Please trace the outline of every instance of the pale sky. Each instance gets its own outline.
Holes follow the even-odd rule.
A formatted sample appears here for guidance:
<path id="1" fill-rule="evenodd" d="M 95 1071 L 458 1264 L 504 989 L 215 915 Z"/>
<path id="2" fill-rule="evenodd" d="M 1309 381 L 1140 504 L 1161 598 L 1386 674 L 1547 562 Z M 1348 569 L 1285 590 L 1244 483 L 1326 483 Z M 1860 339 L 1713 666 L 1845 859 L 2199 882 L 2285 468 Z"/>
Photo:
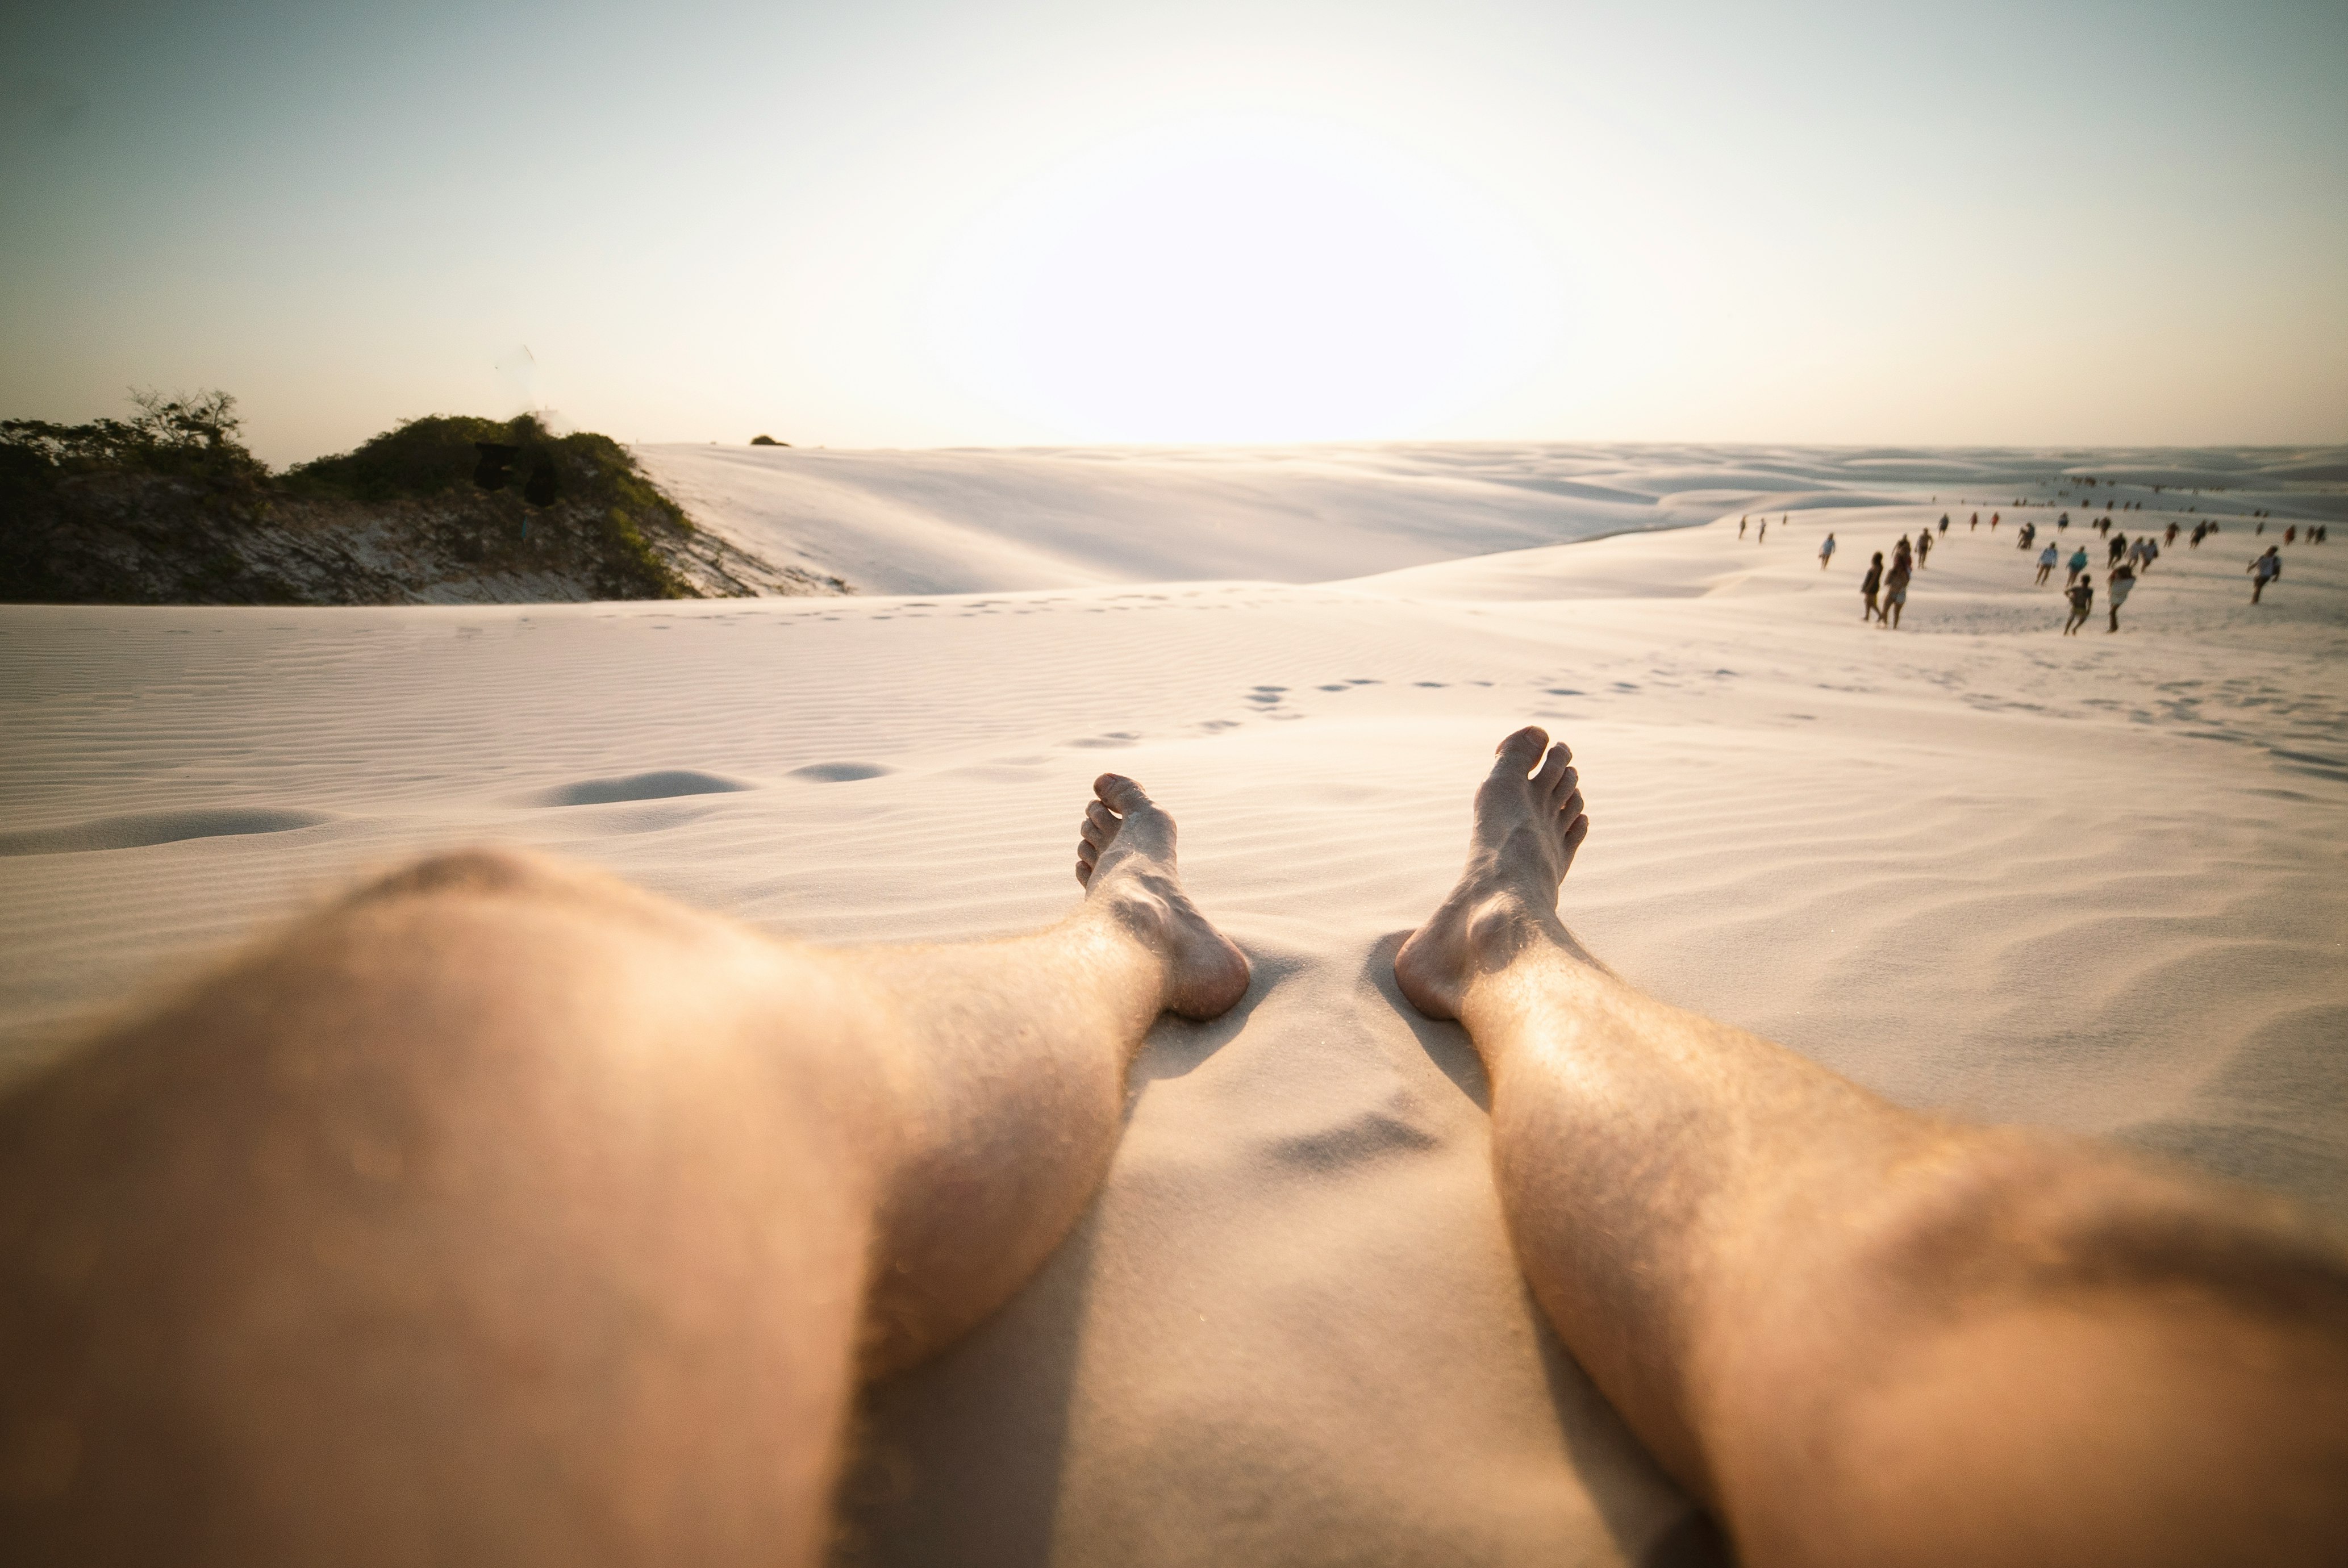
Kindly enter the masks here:
<path id="1" fill-rule="evenodd" d="M 1684 439 L 1934 445 L 2348 441 L 2348 6 L 2336 0 L 1590 5 L 1527 0 L 1111 3 L 866 0 L 855 6 L 560 4 L 0 4 L 0 417 L 118 414 L 128 385 L 234 391 L 257 451 L 279 463 L 347 447 L 409 415 L 537 408 L 626 439 L 891 446 L 1414 438 Z"/>

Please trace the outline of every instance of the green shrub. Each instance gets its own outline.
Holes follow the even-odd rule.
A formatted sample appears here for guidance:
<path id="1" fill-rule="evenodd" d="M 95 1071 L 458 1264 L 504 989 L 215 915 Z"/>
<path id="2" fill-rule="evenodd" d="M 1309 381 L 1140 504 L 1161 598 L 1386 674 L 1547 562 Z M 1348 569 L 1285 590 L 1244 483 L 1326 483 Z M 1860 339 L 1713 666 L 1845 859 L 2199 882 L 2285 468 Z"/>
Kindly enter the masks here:
<path id="1" fill-rule="evenodd" d="M 67 473 L 127 469 L 203 480 L 217 489 L 252 490 L 268 480 L 269 469 L 235 438 L 242 425 L 232 395 L 214 389 L 167 397 L 159 392 L 134 388 L 129 397 L 137 413 L 128 421 L 101 418 L 78 426 L 36 420 L 0 420 L 0 479 L 18 483 L 36 482 Z"/>
<path id="2" fill-rule="evenodd" d="M 493 442 L 525 448 L 522 462 L 526 465 L 533 450 L 551 442 L 549 433 L 536 417 L 526 414 L 503 422 L 467 416 L 433 416 L 407 420 L 346 453 L 324 457 L 292 469 L 285 477 L 290 489 L 299 491 L 331 493 L 366 502 L 429 497 L 469 484 L 479 455 L 474 443 Z"/>

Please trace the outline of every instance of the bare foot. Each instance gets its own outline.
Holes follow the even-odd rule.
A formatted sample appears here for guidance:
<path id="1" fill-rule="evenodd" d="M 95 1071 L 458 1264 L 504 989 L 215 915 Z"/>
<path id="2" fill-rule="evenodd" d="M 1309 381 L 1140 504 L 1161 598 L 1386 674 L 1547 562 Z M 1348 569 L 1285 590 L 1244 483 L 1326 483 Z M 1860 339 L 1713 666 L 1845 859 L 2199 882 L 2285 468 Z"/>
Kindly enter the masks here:
<path id="1" fill-rule="evenodd" d="M 1110 907 L 1123 923 L 1169 961 L 1166 1007 L 1185 1017 L 1201 1021 L 1220 1016 L 1241 999 L 1250 981 L 1250 966 L 1244 955 L 1204 918 L 1182 890 L 1176 867 L 1176 831 L 1174 820 L 1131 779 L 1106 773 L 1095 781 L 1096 801 L 1086 808 L 1076 872 L 1090 903 Z"/>
<path id="2" fill-rule="evenodd" d="M 1527 944 L 1546 935 L 1573 947 L 1556 919 L 1558 889 L 1590 827 L 1567 746 L 1550 747 L 1547 732 L 1530 726 L 1509 736 L 1497 748 L 1498 761 L 1476 794 L 1470 847 L 1462 877 L 1431 919 L 1410 936 L 1397 954 L 1395 971 L 1404 995 L 1430 1018 L 1455 1019 L 1468 985 L 1477 975 L 1500 969 Z"/>

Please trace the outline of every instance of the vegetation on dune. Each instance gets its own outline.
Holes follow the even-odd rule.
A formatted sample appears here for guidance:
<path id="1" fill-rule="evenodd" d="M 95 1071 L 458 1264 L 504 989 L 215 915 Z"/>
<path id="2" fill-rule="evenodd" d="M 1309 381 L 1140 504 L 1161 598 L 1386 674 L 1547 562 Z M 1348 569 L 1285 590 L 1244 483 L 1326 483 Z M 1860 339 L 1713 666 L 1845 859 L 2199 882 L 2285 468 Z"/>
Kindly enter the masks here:
<path id="1" fill-rule="evenodd" d="M 626 597 L 672 598 L 695 596 L 645 540 L 644 528 L 663 525 L 688 534 L 695 527 L 681 509 L 652 485 L 625 449 L 608 437 L 586 431 L 557 438 L 536 415 L 525 413 L 505 422 L 468 416 L 433 416 L 407 420 L 347 453 L 322 458 L 288 470 L 282 482 L 290 494 L 337 496 L 366 503 L 467 494 L 476 489 L 484 448 L 511 448 L 513 471 L 532 476 L 517 498 L 510 489 L 492 492 L 489 500 L 543 507 L 562 500 L 592 510 L 606 567 Z M 542 484 L 551 495 L 532 492 Z"/>
<path id="2" fill-rule="evenodd" d="M 61 475 L 109 471 L 129 471 L 202 481 L 218 489 L 251 491 L 268 481 L 268 467 L 234 438 L 242 425 L 232 395 L 214 390 L 169 397 L 152 390 L 134 389 L 129 397 L 137 413 L 127 422 L 104 418 L 77 426 L 37 420 L 0 420 L 0 485 L 11 490 Z"/>
<path id="3" fill-rule="evenodd" d="M 533 414 L 505 420 L 443 415 L 408 420 L 354 449 L 274 474 L 239 442 L 234 397 L 209 391 L 171 397 L 134 392 L 135 417 L 71 426 L 36 420 L 0 421 L 0 599 L 60 602 L 382 603 L 480 587 L 499 596 L 692 597 L 706 593 L 844 591 L 844 585 L 792 569 L 774 569 L 696 530 L 615 440 L 590 432 L 556 436 Z"/>

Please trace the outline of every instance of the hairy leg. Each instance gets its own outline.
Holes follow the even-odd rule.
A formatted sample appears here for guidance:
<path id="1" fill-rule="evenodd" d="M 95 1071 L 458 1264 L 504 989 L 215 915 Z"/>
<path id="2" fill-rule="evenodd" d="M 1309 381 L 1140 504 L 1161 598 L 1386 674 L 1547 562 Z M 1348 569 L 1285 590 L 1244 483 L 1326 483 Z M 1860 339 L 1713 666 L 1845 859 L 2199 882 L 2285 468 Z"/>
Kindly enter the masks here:
<path id="1" fill-rule="evenodd" d="M 918 1358 L 998 1305 L 1057 1241 L 1099 1180 L 1117 1136 L 1127 1062 L 1161 1006 L 1209 1016 L 1244 992 L 1246 962 L 1196 913 L 1175 880 L 1173 825 L 1131 781 L 1105 777 L 1085 838 L 1086 898 L 1069 919 L 1035 936 L 965 946 L 821 951 L 780 944 L 592 873 L 528 857 L 479 851 L 430 860 L 314 917 L 155 1015 L 119 1029 L 0 1103 L 0 1529 L 22 1562 L 809 1563 L 821 1553 L 842 1416 L 859 1373 Z"/>
<path id="2" fill-rule="evenodd" d="M 1774 1044 L 1643 996 L 1592 959 L 1558 919 L 1557 889 L 1589 828 L 1568 752 L 1533 728 L 1510 737 L 1478 796 L 1468 869 L 1457 889 L 1396 958 L 1404 993 L 1426 1013 L 1463 1021 L 1490 1072 L 1498 1174 L 1516 1246 L 1534 1291 L 1569 1346 L 1662 1460 L 1719 1512 L 1749 1563 L 2324 1562 L 2348 1531 L 2348 1259 L 2286 1204 L 2140 1165 L 2082 1140 L 1952 1123 L 1900 1109 Z"/>

